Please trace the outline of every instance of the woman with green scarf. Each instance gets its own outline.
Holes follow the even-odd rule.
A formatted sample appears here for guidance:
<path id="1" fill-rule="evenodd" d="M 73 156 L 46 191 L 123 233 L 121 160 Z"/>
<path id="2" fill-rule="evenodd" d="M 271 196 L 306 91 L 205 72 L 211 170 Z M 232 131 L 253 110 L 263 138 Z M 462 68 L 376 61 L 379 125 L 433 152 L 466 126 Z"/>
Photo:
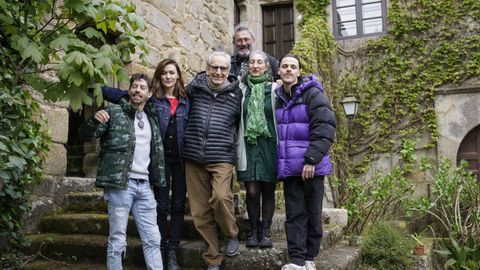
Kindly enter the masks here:
<path id="1" fill-rule="evenodd" d="M 241 86 L 243 93 L 242 117 L 238 136 L 237 149 L 238 154 L 237 173 L 237 179 L 245 183 L 246 193 L 246 202 L 251 232 L 246 242 L 246 247 L 258 247 L 265 248 L 272 247 L 272 242 L 270 236 L 270 228 L 275 207 L 276 169 L 276 145 L 277 137 L 275 127 L 274 111 L 275 89 L 268 71 L 269 67 L 267 55 L 261 51 L 254 51 L 249 55 L 248 68 L 248 74 Z"/>

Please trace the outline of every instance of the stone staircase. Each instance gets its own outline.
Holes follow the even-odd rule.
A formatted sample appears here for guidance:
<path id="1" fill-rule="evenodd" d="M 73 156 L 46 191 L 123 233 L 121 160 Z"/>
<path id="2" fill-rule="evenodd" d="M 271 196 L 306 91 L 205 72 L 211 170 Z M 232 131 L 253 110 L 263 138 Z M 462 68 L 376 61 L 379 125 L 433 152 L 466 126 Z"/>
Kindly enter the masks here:
<path id="1" fill-rule="evenodd" d="M 28 235 L 32 243 L 27 253 L 35 255 L 35 260 L 26 265 L 25 269 L 33 270 L 42 269 L 63 269 L 67 270 L 94 269 L 105 269 L 105 264 L 108 230 L 108 217 L 106 213 L 106 206 L 101 192 L 82 192 L 66 194 L 63 209 L 55 214 L 43 217 L 39 226 L 40 233 Z M 233 257 L 224 257 L 222 269 L 249 270 L 280 269 L 287 261 L 288 257 L 283 223 L 285 219 L 285 214 L 278 210 L 272 223 L 272 238 L 275 245 L 270 249 L 247 249 L 243 243 L 249 233 L 248 222 L 242 215 L 237 215 L 237 220 L 240 230 L 239 240 L 241 240 L 240 253 Z M 349 246 L 342 240 L 343 236 L 341 225 L 335 224 L 339 213 L 338 209 L 324 209 L 324 219 L 328 224 L 324 224 L 324 237 L 322 241 L 322 250 L 316 261 L 317 269 L 334 270 L 346 270 L 357 269 L 360 259 L 358 248 Z M 184 270 L 205 269 L 201 254 L 204 246 L 203 242 L 194 227 L 191 216 L 186 215 L 183 230 L 183 239 L 178 255 L 179 263 Z M 145 269 L 141 244 L 134 222 L 130 219 L 128 228 L 127 247 L 124 269 Z"/>

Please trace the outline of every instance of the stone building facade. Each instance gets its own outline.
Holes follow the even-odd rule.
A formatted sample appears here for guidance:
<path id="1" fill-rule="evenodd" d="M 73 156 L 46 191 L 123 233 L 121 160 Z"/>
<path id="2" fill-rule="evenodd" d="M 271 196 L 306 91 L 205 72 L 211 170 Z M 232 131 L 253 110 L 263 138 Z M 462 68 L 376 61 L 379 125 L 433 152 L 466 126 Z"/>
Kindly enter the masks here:
<path id="1" fill-rule="evenodd" d="M 132 0 L 137 8 L 137 13 L 143 17 L 147 25 L 147 29 L 144 34 L 150 48 L 146 66 L 142 65 L 137 57 L 128 67 L 127 74 L 142 71 L 152 76 L 158 60 L 168 57 L 176 60 L 184 72 L 185 82 L 189 82 L 197 72 L 204 70 L 206 64 L 205 57 L 212 50 L 221 48 L 233 54 L 232 37 L 234 26 L 240 24 L 248 26 L 256 37 L 255 47 L 278 57 L 289 51 L 300 37 L 298 24 L 302 17 L 296 8 L 297 0 Z M 41 190 L 37 190 L 33 198 L 34 208 L 49 209 L 58 199 L 58 190 L 63 186 L 76 186 L 81 189 L 83 185 L 74 184 L 64 176 L 76 175 L 80 166 L 84 176 L 93 177 L 95 173 L 96 154 L 99 150 L 97 143 L 87 144 L 81 149 L 71 150 L 71 138 L 75 133 L 79 123 L 75 124 L 75 119 L 83 119 L 96 108 L 85 108 L 84 114 L 77 116 L 68 111 L 68 104 L 63 103 L 51 104 L 42 103 L 42 107 L 48 119 L 48 127 L 51 131 L 52 141 L 51 150 L 44 167 L 48 182 Z M 435 108 L 438 115 L 440 136 L 437 148 L 425 153 L 436 158 L 443 156 L 456 160 L 459 156 L 459 150 L 469 146 L 465 153 L 474 148 L 472 162 L 480 165 L 480 150 L 476 150 L 475 138 L 480 137 L 480 97 L 480 83 L 476 81 L 464 86 L 438 89 Z M 386 31 L 386 11 L 390 1 L 386 0 L 375 1 L 374 13 L 367 27 L 361 28 L 352 24 L 342 23 L 341 16 L 330 16 L 343 8 L 348 9 L 339 5 L 350 1 L 334 1 L 327 7 L 328 19 L 336 40 L 336 44 L 346 56 L 337 62 L 338 68 L 351 66 L 353 60 L 347 56 L 354 52 L 368 40 L 379 36 Z M 388 171 L 397 163 L 398 156 L 380 158 L 372 167 L 372 171 Z M 79 151 L 82 164 L 71 167 L 67 170 L 67 161 Z M 325 206 L 332 206 L 330 192 L 326 192 Z M 121 83 L 112 83 L 123 88 L 129 86 Z M 276 38 L 281 39 L 276 44 L 271 41 Z M 355 15 L 346 12 L 346 17 Z M 381 15 L 379 20 L 377 16 L 379 11 Z M 472 170 L 478 169 L 473 165 Z"/>

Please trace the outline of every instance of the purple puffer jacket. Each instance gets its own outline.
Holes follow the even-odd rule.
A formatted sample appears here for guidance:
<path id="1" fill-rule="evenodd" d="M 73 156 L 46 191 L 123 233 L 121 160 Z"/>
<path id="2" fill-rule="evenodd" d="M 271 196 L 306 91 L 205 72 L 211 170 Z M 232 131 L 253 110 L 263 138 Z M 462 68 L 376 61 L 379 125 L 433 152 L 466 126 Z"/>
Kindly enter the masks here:
<path id="1" fill-rule="evenodd" d="M 276 118 L 278 137 L 277 156 L 278 178 L 280 179 L 292 176 L 301 176 L 304 164 L 309 164 L 316 165 L 315 170 L 315 175 L 329 175 L 332 171 L 332 165 L 328 152 L 334 139 L 335 131 L 335 118 L 327 98 L 323 93 L 323 88 L 319 81 L 312 75 L 308 76 L 300 77 L 298 83 L 292 87 L 292 96 L 290 100 L 285 96 L 283 87 L 277 88 L 275 92 L 278 98 L 275 114 Z"/>

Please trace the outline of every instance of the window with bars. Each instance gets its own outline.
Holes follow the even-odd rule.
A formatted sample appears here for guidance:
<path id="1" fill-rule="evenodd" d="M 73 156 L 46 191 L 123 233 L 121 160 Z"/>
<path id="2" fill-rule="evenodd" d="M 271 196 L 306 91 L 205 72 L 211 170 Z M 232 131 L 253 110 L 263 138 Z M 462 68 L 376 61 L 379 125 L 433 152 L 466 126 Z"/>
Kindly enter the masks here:
<path id="1" fill-rule="evenodd" d="M 332 0 L 333 11 L 334 35 L 335 39 L 354 38 L 366 36 L 378 35 L 386 32 L 386 5 L 385 0 Z"/>

